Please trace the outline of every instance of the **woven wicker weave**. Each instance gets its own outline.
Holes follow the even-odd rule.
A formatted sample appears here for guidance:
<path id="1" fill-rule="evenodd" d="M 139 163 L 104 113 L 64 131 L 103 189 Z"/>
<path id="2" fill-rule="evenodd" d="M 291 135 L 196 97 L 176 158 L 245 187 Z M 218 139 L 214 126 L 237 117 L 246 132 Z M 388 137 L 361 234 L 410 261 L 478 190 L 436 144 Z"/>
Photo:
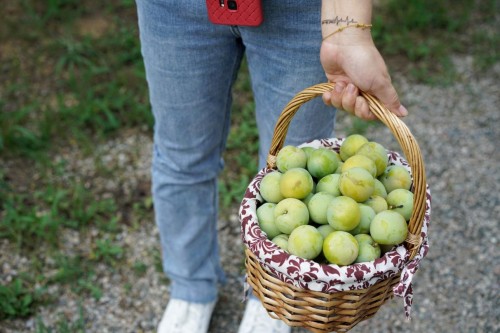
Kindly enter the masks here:
<path id="1" fill-rule="evenodd" d="M 273 318 L 278 318 L 293 327 L 303 327 L 315 333 L 338 332 L 346 332 L 352 328 L 358 323 L 373 316 L 384 303 L 393 296 L 392 289 L 399 281 L 399 274 L 377 283 L 366 289 L 329 293 L 318 292 L 300 289 L 284 282 L 275 277 L 262 267 L 255 255 L 247 248 L 245 252 L 246 260 L 247 280 L 256 295 Z M 412 170 L 414 199 L 414 209 L 409 224 L 409 234 L 405 242 L 405 247 L 409 250 L 411 259 L 417 254 L 422 241 L 420 236 L 426 208 L 426 182 L 424 166 L 420 150 L 416 141 L 406 125 L 372 96 L 362 93 L 368 102 L 370 109 L 377 117 L 383 123 L 390 129 L 397 140 Z M 290 122 L 301 105 L 325 92 L 333 89 L 334 84 L 325 83 L 310 87 L 297 94 L 287 105 L 282 112 L 277 122 L 267 161 L 267 166 L 276 170 L 276 156 L 283 146 Z"/>
<path id="2" fill-rule="evenodd" d="M 259 298 L 266 309 L 273 318 L 280 319 L 290 326 L 295 327 L 304 327 L 315 333 L 338 332 L 346 332 L 360 322 L 373 316 L 387 299 L 392 298 L 392 288 L 399 282 L 399 275 L 382 281 L 367 289 L 338 292 L 329 294 L 300 289 L 285 283 L 270 274 L 262 268 L 254 254 L 247 248 L 246 255 L 247 280 L 253 289 L 254 294 Z"/>

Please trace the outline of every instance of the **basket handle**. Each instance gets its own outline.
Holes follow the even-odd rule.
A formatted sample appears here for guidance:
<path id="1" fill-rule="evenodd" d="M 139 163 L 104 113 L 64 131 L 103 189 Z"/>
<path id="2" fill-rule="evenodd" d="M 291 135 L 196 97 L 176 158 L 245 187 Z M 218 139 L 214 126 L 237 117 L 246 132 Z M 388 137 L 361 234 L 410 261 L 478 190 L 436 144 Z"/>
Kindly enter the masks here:
<path id="1" fill-rule="evenodd" d="M 420 235 L 423 224 L 426 207 L 426 181 L 425 168 L 420 149 L 417 142 L 404 122 L 391 112 L 374 97 L 362 91 L 361 94 L 367 101 L 371 112 L 383 123 L 389 128 L 400 145 L 407 160 L 411 168 L 413 180 L 414 204 L 413 212 L 409 222 L 409 234 L 405 241 L 405 245 L 410 252 L 410 259 L 414 258 L 418 251 L 422 242 L 422 238 Z M 291 101 L 286 105 L 276 123 L 270 149 L 267 159 L 267 167 L 276 169 L 276 156 L 283 146 L 290 122 L 301 105 L 316 97 L 320 96 L 324 93 L 330 91 L 334 88 L 335 84 L 331 83 L 322 83 L 310 87 L 303 90 L 293 97 Z"/>

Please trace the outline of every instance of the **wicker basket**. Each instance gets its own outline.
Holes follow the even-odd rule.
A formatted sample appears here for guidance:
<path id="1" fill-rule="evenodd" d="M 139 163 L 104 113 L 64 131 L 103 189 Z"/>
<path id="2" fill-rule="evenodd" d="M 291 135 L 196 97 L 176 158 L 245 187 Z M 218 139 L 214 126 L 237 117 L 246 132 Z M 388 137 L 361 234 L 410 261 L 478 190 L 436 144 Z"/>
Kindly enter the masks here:
<path id="1" fill-rule="evenodd" d="M 345 332 L 353 328 L 356 324 L 373 316 L 386 301 L 393 296 L 393 288 L 399 283 L 401 271 L 364 289 L 349 290 L 329 293 L 307 290 L 285 282 L 280 279 L 266 268 L 259 259 L 247 246 L 245 251 L 246 261 L 247 281 L 272 318 L 280 319 L 290 326 L 295 327 L 303 327 L 315 333 L 338 332 Z M 411 260 L 418 253 L 422 242 L 421 232 L 427 207 L 426 196 L 427 187 L 423 162 L 418 145 L 406 125 L 396 116 L 387 110 L 383 105 L 370 95 L 363 94 L 369 104 L 370 109 L 392 132 L 402 149 L 410 167 L 413 179 L 414 205 L 413 213 L 409 222 L 409 234 L 404 244 Z M 334 85 L 330 83 L 325 83 L 310 87 L 297 94 L 284 109 L 277 122 L 266 165 L 270 169 L 276 169 L 276 156 L 283 146 L 290 121 L 302 104 L 333 89 Z"/>

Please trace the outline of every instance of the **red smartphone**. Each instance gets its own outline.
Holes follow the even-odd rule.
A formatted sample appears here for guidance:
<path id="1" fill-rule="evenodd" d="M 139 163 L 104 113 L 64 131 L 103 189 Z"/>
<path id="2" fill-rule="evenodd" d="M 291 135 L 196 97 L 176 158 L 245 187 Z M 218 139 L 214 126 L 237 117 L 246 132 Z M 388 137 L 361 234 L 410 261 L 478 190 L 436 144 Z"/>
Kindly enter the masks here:
<path id="1" fill-rule="evenodd" d="M 208 12 L 208 16 L 210 21 L 215 24 L 229 25 L 250 26 L 259 26 L 263 21 L 262 0 L 206 0 L 206 4 Z"/>

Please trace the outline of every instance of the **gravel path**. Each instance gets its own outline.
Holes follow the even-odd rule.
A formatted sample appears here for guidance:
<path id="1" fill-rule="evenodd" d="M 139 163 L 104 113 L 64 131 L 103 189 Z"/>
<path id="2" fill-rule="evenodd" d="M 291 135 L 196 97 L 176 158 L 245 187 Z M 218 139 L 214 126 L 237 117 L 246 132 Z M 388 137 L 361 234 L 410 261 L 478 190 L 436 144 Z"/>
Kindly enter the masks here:
<path id="1" fill-rule="evenodd" d="M 463 57 L 454 59 L 463 79 L 448 87 L 433 87 L 408 83 L 401 77 L 394 78 L 410 114 L 405 121 L 419 143 L 426 163 L 426 171 L 433 199 L 430 235 L 431 248 L 414 280 L 414 296 L 413 319 L 409 322 L 405 321 L 401 298 L 397 298 L 385 304 L 375 317 L 356 326 L 351 332 L 500 332 L 500 305 L 499 301 L 500 261 L 498 249 L 500 205 L 500 153 L 498 147 L 500 140 L 500 96 L 498 90 L 500 71 L 499 64 L 485 76 L 474 77 L 470 58 Z M 58 286 L 51 292 L 60 296 L 54 304 L 43 308 L 32 319 L 7 321 L 1 324 L 0 332 L 33 332 L 39 317 L 47 325 L 51 325 L 61 318 L 78 318 L 78 308 L 82 308 L 86 332 L 154 332 L 156 323 L 168 299 L 168 288 L 162 275 L 156 267 L 159 252 L 157 231 L 149 216 L 145 216 L 143 221 L 117 235 L 115 239 L 127 249 L 127 264 L 111 272 L 105 267 L 95 267 L 95 282 L 102 287 L 103 295 L 98 301 L 92 298 L 79 302 L 71 290 Z M 229 283 L 223 289 L 210 326 L 210 333 L 231 333 L 236 331 L 243 312 L 242 291 L 243 256 L 239 225 L 235 211 L 234 215 L 220 223 L 221 252 Z M 128 134 L 128 141 L 112 142 L 103 148 L 115 153 L 116 158 L 107 162 L 115 163 L 130 181 L 124 191 L 135 189 L 138 179 L 147 184 L 149 180 L 150 147 L 151 141 L 142 133 Z M 379 126 L 369 130 L 368 137 L 392 149 L 399 150 L 387 128 Z M 80 235 L 67 232 L 65 245 L 69 251 L 83 240 Z M 337 136 L 346 135 L 342 131 L 352 119 L 341 114 L 337 126 Z M 146 271 L 139 274 L 130 267 L 140 258 L 146 265 Z M 7 261 L 1 272 L 15 274 Z M 9 262 L 24 263 L 28 258 L 14 257 Z M 0 242 L 0 250 L 5 250 L 7 245 Z M 294 333 L 307 332 L 302 329 L 293 329 Z M 113 186 L 113 180 L 108 180 L 106 186 Z M 140 163 L 131 165 L 129 159 Z M 86 167 L 92 168 L 89 160 Z"/>

